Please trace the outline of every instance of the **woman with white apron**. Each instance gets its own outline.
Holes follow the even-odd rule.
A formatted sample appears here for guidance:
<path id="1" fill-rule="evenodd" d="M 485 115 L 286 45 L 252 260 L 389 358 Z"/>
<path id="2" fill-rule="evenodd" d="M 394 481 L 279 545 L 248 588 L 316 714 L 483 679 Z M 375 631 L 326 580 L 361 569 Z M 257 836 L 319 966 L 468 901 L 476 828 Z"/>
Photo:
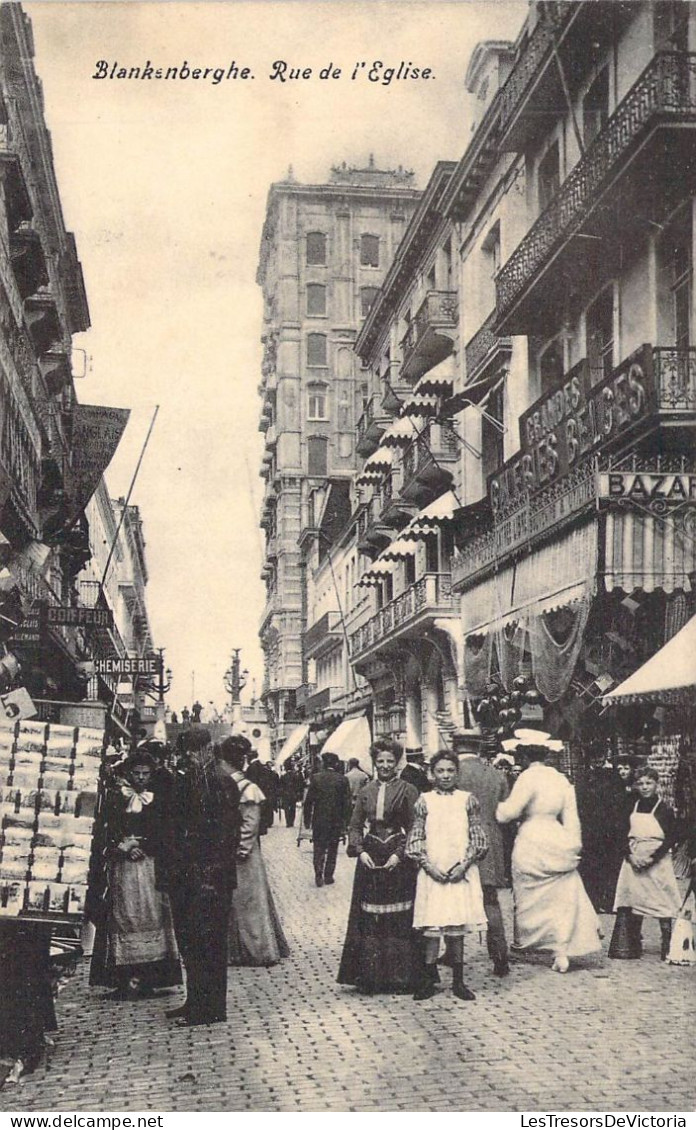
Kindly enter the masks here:
<path id="1" fill-rule="evenodd" d="M 614 911 L 627 907 L 633 914 L 631 933 L 635 947 L 640 951 L 641 917 L 659 918 L 661 934 L 661 960 L 666 960 L 669 949 L 673 919 L 678 915 L 682 901 L 674 872 L 670 851 L 676 840 L 674 816 L 669 808 L 657 795 L 658 774 L 652 767 L 639 770 L 635 785 L 638 798 L 630 817 L 628 853 L 619 874 L 614 902 Z"/>
<path id="2" fill-rule="evenodd" d="M 435 967 L 443 939 L 453 968 L 453 994 L 461 1000 L 475 1000 L 475 995 L 463 982 L 464 934 L 471 931 L 481 931 L 487 928 L 482 890 L 477 863 L 488 851 L 488 843 L 481 819 L 479 802 L 472 794 L 456 789 L 459 767 L 457 755 L 443 749 L 430 761 L 434 782 L 434 791 L 421 794 L 415 805 L 413 823 L 406 845 L 406 855 L 419 864 L 412 925 L 424 936 L 426 972 L 423 981 L 414 994 L 414 1000 L 424 1000 L 435 994 Z"/>

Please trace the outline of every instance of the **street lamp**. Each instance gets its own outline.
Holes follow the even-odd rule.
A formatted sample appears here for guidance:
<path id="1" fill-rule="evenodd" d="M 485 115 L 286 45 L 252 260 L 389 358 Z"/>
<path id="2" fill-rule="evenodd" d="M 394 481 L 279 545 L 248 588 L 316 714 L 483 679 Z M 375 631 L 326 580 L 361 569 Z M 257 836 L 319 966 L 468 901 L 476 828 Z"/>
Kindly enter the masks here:
<path id="1" fill-rule="evenodd" d="M 248 669 L 240 670 L 241 664 L 240 657 L 241 649 L 237 648 L 232 650 L 231 664 L 223 676 L 223 684 L 230 697 L 230 706 L 231 708 L 240 703 L 241 692 L 246 685 L 249 675 Z"/>
<path id="2" fill-rule="evenodd" d="M 150 698 L 155 698 L 160 704 L 164 704 L 165 696 L 171 688 L 173 677 L 173 671 L 169 668 L 164 669 L 164 648 L 160 646 L 157 650 L 159 657 L 159 662 L 156 677 L 156 681 L 150 681 L 140 678 L 138 681 L 138 689 L 142 689 Z"/>

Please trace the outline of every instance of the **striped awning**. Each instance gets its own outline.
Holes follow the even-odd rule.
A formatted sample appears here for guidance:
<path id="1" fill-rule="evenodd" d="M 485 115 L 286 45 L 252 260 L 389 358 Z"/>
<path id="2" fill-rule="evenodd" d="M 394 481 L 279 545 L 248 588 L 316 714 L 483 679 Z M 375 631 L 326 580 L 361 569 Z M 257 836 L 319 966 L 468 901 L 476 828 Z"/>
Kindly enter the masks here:
<path id="1" fill-rule="evenodd" d="M 438 415 L 439 398 L 434 395 L 425 395 L 417 393 L 414 391 L 406 396 L 403 403 L 401 411 L 402 416 L 410 415 L 423 417 L 434 416 Z"/>
<path id="2" fill-rule="evenodd" d="M 409 535 L 408 529 L 397 539 L 388 546 L 379 556 L 377 561 L 391 561 L 402 560 L 408 556 L 416 553 L 417 549 L 417 539 L 415 535 Z"/>
<path id="3" fill-rule="evenodd" d="M 384 578 L 393 574 L 395 561 L 383 560 L 378 558 L 363 574 L 359 582 L 360 586 L 374 585 Z"/>
<path id="4" fill-rule="evenodd" d="M 696 539 L 688 523 L 684 523 L 683 516 L 644 514 L 629 509 L 607 512 L 605 550 L 605 585 L 607 590 L 620 589 L 628 594 L 637 589 L 649 593 L 659 589 L 667 593 L 677 590 L 691 591 L 692 586 L 688 575 L 696 572 Z"/>
<path id="5" fill-rule="evenodd" d="M 403 416 L 393 421 L 382 436 L 381 446 L 398 448 L 407 446 L 413 439 L 417 437 L 422 428 L 422 422 L 410 416 Z"/>
<path id="6" fill-rule="evenodd" d="M 457 510 L 461 509 L 459 502 L 453 491 L 448 491 L 442 495 L 422 510 L 411 520 L 402 536 L 424 537 L 437 531 L 439 527 L 445 523 L 453 520 Z"/>
<path id="7" fill-rule="evenodd" d="M 434 395 L 440 397 L 451 397 L 454 385 L 454 359 L 451 354 L 447 359 L 431 369 L 419 379 L 414 388 L 414 393 L 421 395 Z"/>
<path id="8" fill-rule="evenodd" d="M 362 470 L 356 478 L 356 483 L 360 485 L 369 483 L 379 481 L 391 467 L 394 459 L 394 448 L 390 447 L 382 446 L 366 460 Z"/>

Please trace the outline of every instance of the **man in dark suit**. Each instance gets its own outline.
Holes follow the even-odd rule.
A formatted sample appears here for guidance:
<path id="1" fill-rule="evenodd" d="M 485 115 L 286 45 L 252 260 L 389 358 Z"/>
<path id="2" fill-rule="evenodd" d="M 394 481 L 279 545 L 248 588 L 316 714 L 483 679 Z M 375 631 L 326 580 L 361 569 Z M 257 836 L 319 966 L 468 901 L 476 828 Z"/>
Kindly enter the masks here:
<path id="1" fill-rule="evenodd" d="M 400 778 L 415 787 L 419 794 L 430 791 L 431 785 L 425 770 L 425 759 L 422 747 L 409 748 L 405 749 L 406 766 L 401 770 Z"/>
<path id="2" fill-rule="evenodd" d="M 221 1022 L 226 1019 L 227 963 L 227 933 L 232 894 L 236 884 L 235 861 L 240 832 L 240 795 L 224 756 L 214 758 L 210 733 L 200 727 L 181 734 L 183 757 L 172 797 L 169 849 L 166 854 L 166 886 L 170 895 L 176 936 L 187 977 L 187 999 L 183 1005 L 166 1013 L 170 1017 L 179 1017 L 184 1025 L 197 1025 Z"/>
<path id="3" fill-rule="evenodd" d="M 482 821 L 489 845 L 488 853 L 478 864 L 488 925 L 487 936 L 488 952 L 493 961 L 493 971 L 498 977 L 509 974 L 508 949 L 497 890 L 506 886 L 505 867 L 502 830 L 495 818 L 496 806 L 508 797 L 509 788 L 505 776 L 481 759 L 485 747 L 483 736 L 474 731 L 460 730 L 452 735 L 452 747 L 459 757 L 459 770 L 458 787 L 464 791 L 472 793 L 480 803 Z"/>
<path id="4" fill-rule="evenodd" d="M 339 840 L 345 829 L 351 814 L 351 796 L 349 783 L 340 771 L 339 759 L 335 754 L 327 753 L 322 755 L 323 768 L 312 777 L 305 799 L 303 812 L 305 825 L 312 828 L 315 881 L 317 887 L 333 883 Z"/>

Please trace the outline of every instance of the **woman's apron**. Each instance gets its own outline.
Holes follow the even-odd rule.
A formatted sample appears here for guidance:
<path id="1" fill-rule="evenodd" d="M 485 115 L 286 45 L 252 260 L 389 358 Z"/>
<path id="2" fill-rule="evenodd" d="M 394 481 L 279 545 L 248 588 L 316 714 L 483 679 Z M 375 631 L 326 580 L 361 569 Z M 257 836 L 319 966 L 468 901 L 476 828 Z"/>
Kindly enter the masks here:
<path id="1" fill-rule="evenodd" d="M 681 904 L 681 899 L 669 853 L 645 870 L 636 871 L 629 860 L 641 862 L 651 858 L 664 840 L 664 832 L 654 815 L 659 799 L 650 813 L 637 812 L 637 803 L 630 817 L 629 836 L 629 859 L 623 862 L 619 875 L 614 902 L 614 911 L 621 907 L 629 907 L 641 915 L 660 918 L 672 918 L 678 915 Z"/>

